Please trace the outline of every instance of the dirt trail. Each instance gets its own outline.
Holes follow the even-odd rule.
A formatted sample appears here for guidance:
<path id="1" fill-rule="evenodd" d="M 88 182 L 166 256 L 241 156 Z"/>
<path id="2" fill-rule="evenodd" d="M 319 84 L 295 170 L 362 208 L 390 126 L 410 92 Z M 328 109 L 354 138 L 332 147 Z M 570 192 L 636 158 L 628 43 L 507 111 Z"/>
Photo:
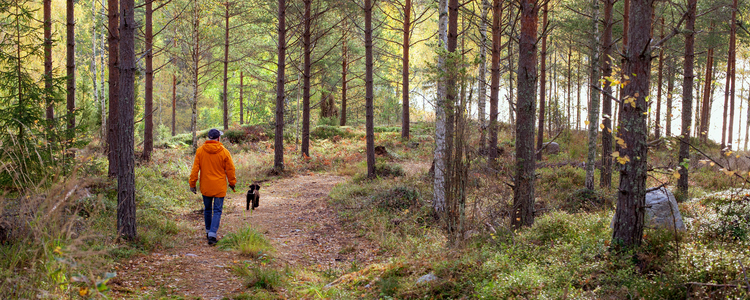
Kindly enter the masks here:
<path id="1" fill-rule="evenodd" d="M 261 189 L 260 207 L 253 212 L 245 211 L 245 189 L 230 193 L 225 201 L 219 234 L 219 239 L 230 232 L 234 232 L 250 224 L 265 234 L 277 251 L 273 256 L 276 261 L 294 267 L 312 267 L 318 269 L 344 266 L 354 261 L 365 264 L 373 261 L 375 249 L 367 240 L 340 228 L 335 213 L 326 206 L 327 195 L 335 185 L 344 181 L 345 177 L 322 175 L 304 175 L 264 183 Z M 246 290 L 241 279 L 229 272 L 232 265 L 249 259 L 234 252 L 221 250 L 207 245 L 206 241 L 202 214 L 190 213 L 180 217 L 190 224 L 191 231 L 178 238 L 177 245 L 173 248 L 134 258 L 118 265 L 118 275 L 111 283 L 114 298 L 125 298 L 149 295 L 199 297 L 203 299 L 217 299 Z"/>

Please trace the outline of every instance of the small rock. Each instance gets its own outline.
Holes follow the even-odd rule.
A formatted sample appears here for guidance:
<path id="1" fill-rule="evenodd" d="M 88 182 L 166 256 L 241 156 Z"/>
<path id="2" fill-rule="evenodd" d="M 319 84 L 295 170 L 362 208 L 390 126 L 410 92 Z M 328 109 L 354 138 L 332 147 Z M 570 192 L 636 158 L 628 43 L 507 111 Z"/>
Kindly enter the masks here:
<path id="1" fill-rule="evenodd" d="M 544 143 L 544 150 L 546 154 L 551 155 L 555 155 L 559 153 L 560 151 L 560 146 L 558 143 L 554 142 L 547 142 L 549 143 Z"/>
<path id="2" fill-rule="evenodd" d="M 189 253 L 184 256 L 193 257 L 198 257 L 198 255 L 190 253 Z"/>
<path id="3" fill-rule="evenodd" d="M 430 273 L 425 275 L 424 275 L 419 278 L 416 283 L 418 284 L 427 283 L 438 279 L 438 277 L 432 273 Z"/>

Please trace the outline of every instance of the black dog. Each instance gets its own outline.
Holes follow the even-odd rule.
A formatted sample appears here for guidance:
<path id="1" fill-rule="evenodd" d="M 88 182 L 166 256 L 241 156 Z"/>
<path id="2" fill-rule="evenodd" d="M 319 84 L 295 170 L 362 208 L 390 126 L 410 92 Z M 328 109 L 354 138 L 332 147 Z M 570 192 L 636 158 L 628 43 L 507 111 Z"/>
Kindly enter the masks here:
<path id="1" fill-rule="evenodd" d="M 252 208 L 253 210 L 259 206 L 259 198 L 260 194 L 259 193 L 260 185 L 256 183 L 254 183 L 249 186 L 249 189 L 246 195 L 246 210 L 250 210 L 251 209 L 250 205 L 252 201 Z"/>

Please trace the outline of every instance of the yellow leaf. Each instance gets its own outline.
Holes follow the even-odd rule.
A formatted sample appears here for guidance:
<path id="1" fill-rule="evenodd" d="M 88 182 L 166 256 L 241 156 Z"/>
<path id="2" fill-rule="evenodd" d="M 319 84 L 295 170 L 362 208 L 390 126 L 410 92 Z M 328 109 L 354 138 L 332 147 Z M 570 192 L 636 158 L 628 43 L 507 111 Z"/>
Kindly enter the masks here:
<path id="1" fill-rule="evenodd" d="M 648 115 L 648 112 L 644 112 L 643 115 Z"/>
<path id="2" fill-rule="evenodd" d="M 607 131 L 610 133 L 612 133 L 612 130 L 609 128 L 607 128 Z"/>
<path id="3" fill-rule="evenodd" d="M 726 154 L 727 157 L 731 156 L 731 155 L 733 152 L 732 151 L 728 151 Z"/>
<path id="4" fill-rule="evenodd" d="M 612 153 L 611 156 L 617 158 L 615 157 L 619 157 L 619 151 L 616 151 Z"/>
<path id="5" fill-rule="evenodd" d="M 625 157 L 618 157 L 617 159 L 618 163 L 622 164 L 623 165 L 630 161 L 629 157 L 627 156 L 623 156 Z"/>
<path id="6" fill-rule="evenodd" d="M 673 173 L 673 177 L 676 179 L 680 179 L 681 176 L 678 171 L 676 171 Z"/>
<path id="7" fill-rule="evenodd" d="M 710 162 L 710 166 L 714 166 L 716 164 L 714 162 Z"/>
<path id="8" fill-rule="evenodd" d="M 604 124 L 600 124 L 600 127 L 599 125 L 600 129 L 604 129 L 605 128 Z"/>
<path id="9" fill-rule="evenodd" d="M 589 125 L 590 123 L 587 119 L 585 122 L 585 125 Z"/>
<path id="10" fill-rule="evenodd" d="M 624 140 L 618 137 L 617 139 L 616 137 L 617 144 L 623 149 L 627 148 L 627 145 Z"/>
<path id="11" fill-rule="evenodd" d="M 740 158 L 740 155 L 736 155 L 736 158 Z"/>
<path id="12" fill-rule="evenodd" d="M 61 247 L 57 246 L 54 250 L 53 252 L 56 254 L 61 255 L 63 254 L 61 250 Z"/>
<path id="13" fill-rule="evenodd" d="M 88 295 L 88 292 L 89 294 L 88 288 L 84 287 L 80 287 L 78 292 L 80 296 L 84 296 Z"/>

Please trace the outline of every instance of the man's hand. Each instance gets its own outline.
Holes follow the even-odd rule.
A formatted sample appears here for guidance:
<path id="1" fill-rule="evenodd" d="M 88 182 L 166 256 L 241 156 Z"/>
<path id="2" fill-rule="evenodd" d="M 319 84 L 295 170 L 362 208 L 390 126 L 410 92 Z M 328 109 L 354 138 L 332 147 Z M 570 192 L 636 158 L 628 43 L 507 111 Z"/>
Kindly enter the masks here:
<path id="1" fill-rule="evenodd" d="M 237 192 L 235 190 L 235 186 L 233 185 L 228 186 L 231 188 L 233 192 Z"/>
<path id="2" fill-rule="evenodd" d="M 190 187 L 190 191 L 195 194 L 197 193 L 197 191 L 196 187 Z"/>

